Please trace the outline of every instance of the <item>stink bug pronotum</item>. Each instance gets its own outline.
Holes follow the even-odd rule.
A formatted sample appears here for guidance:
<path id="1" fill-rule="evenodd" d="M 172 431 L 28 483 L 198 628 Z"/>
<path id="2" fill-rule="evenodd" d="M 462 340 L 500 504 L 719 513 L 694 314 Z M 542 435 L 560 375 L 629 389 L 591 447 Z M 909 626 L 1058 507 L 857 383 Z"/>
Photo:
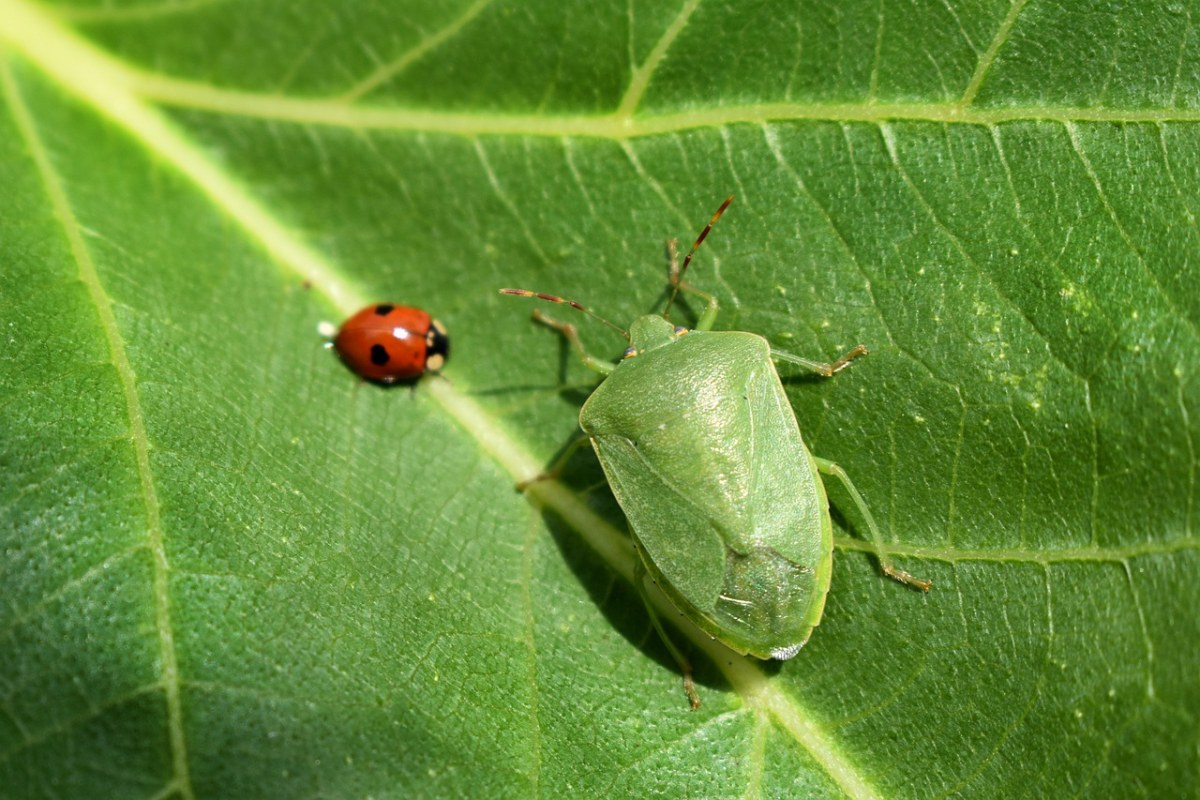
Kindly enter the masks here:
<path id="1" fill-rule="evenodd" d="M 670 296 L 663 314 L 641 316 L 627 333 L 573 300 L 521 289 L 502 289 L 502 293 L 566 304 L 621 332 L 630 346 L 616 365 L 589 355 L 572 324 L 557 321 L 535 311 L 535 318 L 563 333 L 589 368 L 606 376 L 584 404 L 578 420 L 585 435 L 565 450 L 552 469 L 532 480 L 555 476 L 579 445 L 590 440 L 616 499 L 627 517 L 638 559 L 634 581 L 657 631 L 683 671 L 685 689 L 693 708 L 699 705 L 688 661 L 668 637 L 647 595 L 644 580 L 647 572 L 684 616 L 732 650 L 764 659 L 789 659 L 797 653 L 821 619 L 832 572 L 832 527 L 822 473 L 841 481 L 865 521 L 883 573 L 903 583 L 927 591 L 932 584 L 895 567 L 887 553 L 881 533 L 862 496 L 839 465 L 813 456 L 807 449 L 772 359 L 798 364 L 829 378 L 868 352 L 861 343 L 830 364 L 775 351 L 763 337 L 747 332 L 711 330 L 718 312 L 718 300 L 683 281 L 696 250 L 732 201 L 732 196 L 714 213 L 680 266 L 671 243 Z M 693 330 L 675 326 L 667 317 L 680 291 L 694 295 L 706 304 Z"/>

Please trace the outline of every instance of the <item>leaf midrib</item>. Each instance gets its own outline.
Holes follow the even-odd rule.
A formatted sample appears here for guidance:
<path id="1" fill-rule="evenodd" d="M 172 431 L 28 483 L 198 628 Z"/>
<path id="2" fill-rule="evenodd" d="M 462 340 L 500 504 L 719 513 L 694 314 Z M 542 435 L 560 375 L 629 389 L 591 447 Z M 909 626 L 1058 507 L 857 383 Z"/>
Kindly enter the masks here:
<path id="1" fill-rule="evenodd" d="M 1057 123 L 1102 122 L 1135 124 L 1200 121 L 1200 109 L 1101 108 L 1061 105 L 1028 105 L 982 108 L 955 103 L 803 103 L 781 102 L 694 108 L 671 113 L 627 115 L 623 113 L 566 115 L 506 114 L 491 112 L 452 112 L 348 103 L 338 99 L 304 98 L 220 88 L 144 72 L 121 65 L 118 78 L 131 94 L 170 106 L 235 116 L 362 130 L 415 131 L 469 136 L 510 135 L 550 138 L 577 137 L 618 141 L 741 124 L 798 121 L 853 123 L 920 122 L 988 127 L 1009 122 L 1050 122 Z"/>

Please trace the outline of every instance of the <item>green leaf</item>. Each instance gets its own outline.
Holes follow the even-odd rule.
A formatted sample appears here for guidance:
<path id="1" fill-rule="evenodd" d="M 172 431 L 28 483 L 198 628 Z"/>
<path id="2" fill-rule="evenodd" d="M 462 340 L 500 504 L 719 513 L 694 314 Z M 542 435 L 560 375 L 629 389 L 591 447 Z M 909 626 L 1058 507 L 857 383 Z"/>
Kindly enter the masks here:
<path id="1" fill-rule="evenodd" d="M 1200 542 L 1195 531 L 1200 430 L 1200 57 L 1200 4 L 1189 2 L 516 3 L 104 2 L 75 5 L 0 0 L 0 587 L 0 794 L 13 797 L 1167 797 L 1200 792 Z M 580 454 L 561 481 L 515 492 L 576 435 L 576 413 L 595 380 L 552 332 L 529 322 L 530 303 L 496 293 L 513 285 L 573 297 L 620 324 L 663 306 L 667 238 L 689 242 L 728 193 L 738 197 L 698 254 L 690 279 L 722 301 L 720 326 L 758 332 L 786 351 L 825 360 L 862 341 L 873 354 L 829 382 L 781 369 L 809 447 L 853 475 L 904 567 L 936 584 L 927 596 L 881 578 L 848 498 L 831 486 L 838 546 L 826 615 L 803 652 L 783 665 L 736 657 L 685 631 L 704 706 L 694 713 L 629 581 L 634 556 L 594 458 Z M 429 308 L 449 326 L 454 345 L 446 376 L 390 391 L 355 380 L 324 347 L 316 326 L 383 299 Z M 616 358 L 624 343 L 580 316 L 581 333 L 593 351 Z"/>

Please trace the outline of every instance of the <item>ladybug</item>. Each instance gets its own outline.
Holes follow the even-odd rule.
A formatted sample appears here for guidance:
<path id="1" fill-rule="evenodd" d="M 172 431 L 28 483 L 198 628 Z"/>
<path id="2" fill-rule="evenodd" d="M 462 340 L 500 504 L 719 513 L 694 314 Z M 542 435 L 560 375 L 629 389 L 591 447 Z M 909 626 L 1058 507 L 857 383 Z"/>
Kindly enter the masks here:
<path id="1" fill-rule="evenodd" d="M 333 339 L 333 347 L 346 365 L 363 378 L 384 384 L 416 379 L 428 371 L 440 371 L 449 356 L 449 340 L 444 326 L 422 309 L 393 304 L 377 304 L 362 309 L 344 322 Z"/>

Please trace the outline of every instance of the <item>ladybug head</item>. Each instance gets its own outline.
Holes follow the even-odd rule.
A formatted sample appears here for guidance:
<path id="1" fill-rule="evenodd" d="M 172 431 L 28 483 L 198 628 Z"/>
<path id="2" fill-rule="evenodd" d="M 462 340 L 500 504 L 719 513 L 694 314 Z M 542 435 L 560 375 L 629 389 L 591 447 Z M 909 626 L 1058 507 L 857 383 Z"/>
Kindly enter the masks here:
<path id="1" fill-rule="evenodd" d="M 426 369 L 430 371 L 438 371 L 443 368 L 449 356 L 449 338 L 444 325 L 434 318 L 426 335 Z"/>

